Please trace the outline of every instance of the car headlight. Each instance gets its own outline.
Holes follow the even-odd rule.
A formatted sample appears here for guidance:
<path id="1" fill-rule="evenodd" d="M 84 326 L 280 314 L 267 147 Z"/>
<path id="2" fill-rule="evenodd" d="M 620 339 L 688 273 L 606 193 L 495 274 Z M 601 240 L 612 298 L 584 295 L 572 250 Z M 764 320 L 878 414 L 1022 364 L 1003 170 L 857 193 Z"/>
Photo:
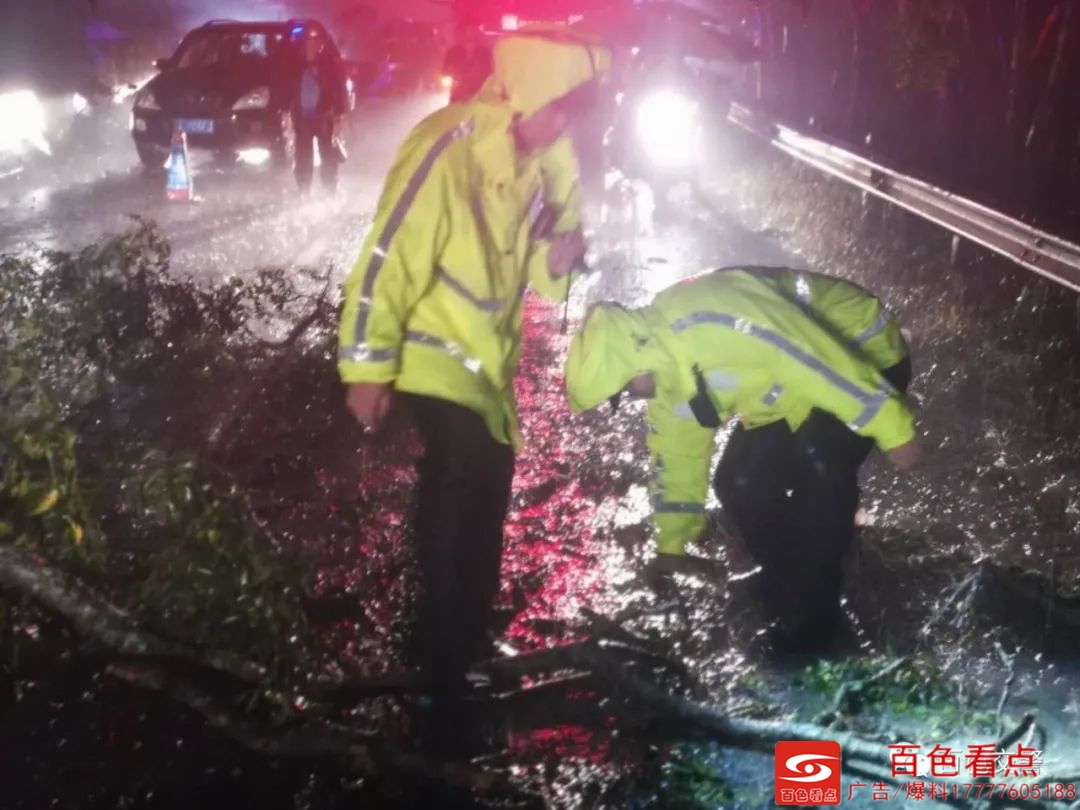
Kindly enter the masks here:
<path id="1" fill-rule="evenodd" d="M 636 117 L 637 134 L 641 144 L 650 158 L 661 165 L 668 166 L 686 165 L 697 160 L 700 152 L 698 104 L 675 90 L 660 90 L 645 96 L 638 106 Z"/>
<path id="2" fill-rule="evenodd" d="M 240 98 L 232 107 L 233 111 L 259 109 L 264 109 L 269 106 L 270 100 L 270 89 L 267 87 L 261 87 Z"/>
<path id="3" fill-rule="evenodd" d="M 51 152 L 45 135 L 47 127 L 46 115 L 44 107 L 36 95 L 28 90 L 0 94 L 0 151 L 22 151 L 25 146 L 29 145 L 46 153 Z"/>
<path id="4" fill-rule="evenodd" d="M 135 96 L 135 108 L 145 110 L 160 110 L 161 108 L 152 89 L 147 86 L 138 91 Z"/>

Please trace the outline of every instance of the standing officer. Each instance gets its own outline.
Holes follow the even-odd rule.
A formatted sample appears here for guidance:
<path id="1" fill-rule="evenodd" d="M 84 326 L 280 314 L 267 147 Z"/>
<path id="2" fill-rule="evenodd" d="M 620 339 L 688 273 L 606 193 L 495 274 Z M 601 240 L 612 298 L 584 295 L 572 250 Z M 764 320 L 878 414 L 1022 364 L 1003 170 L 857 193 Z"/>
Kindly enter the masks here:
<path id="1" fill-rule="evenodd" d="M 512 383 L 520 351 L 522 294 L 528 284 L 555 301 L 563 299 L 571 271 L 582 259 L 585 248 L 574 184 L 566 181 L 576 171 L 563 135 L 573 118 L 592 104 L 611 58 L 604 47 L 575 35 L 521 32 L 500 42 L 494 51 L 494 76 L 481 99 L 442 108 L 421 122 L 408 136 L 389 174 L 371 232 L 346 283 L 340 334 L 339 368 L 350 410 L 365 426 L 377 427 L 395 402 L 410 411 L 425 446 L 419 473 L 414 539 L 422 583 L 416 634 L 417 662 L 440 689 L 460 687 L 469 664 L 488 653 L 488 624 L 499 581 L 503 523 L 510 499 L 515 447 L 520 441 Z M 540 222 L 553 222 L 550 234 L 537 231 Z"/>
<path id="2" fill-rule="evenodd" d="M 565 378 L 571 406 L 578 411 L 590 409 L 623 392 L 648 399 L 649 445 L 655 474 L 652 486 L 660 570 L 677 571 L 686 545 L 704 531 L 706 493 L 716 431 L 727 417 L 741 417 L 722 454 L 714 482 L 715 492 L 762 570 L 760 581 L 764 603 L 777 622 L 772 634 L 777 647 L 792 652 L 818 650 L 828 645 L 842 621 L 840 602 L 842 559 L 853 540 L 858 497 L 857 471 L 875 443 L 899 468 L 910 468 L 918 458 L 914 417 L 902 396 L 912 376 L 908 349 L 899 328 L 878 299 L 852 283 L 824 275 L 781 268 L 734 268 L 706 273 L 662 291 L 650 306 L 632 311 L 611 303 L 594 306 L 570 347 Z"/>
<path id="3" fill-rule="evenodd" d="M 340 57 L 329 47 L 323 35 L 313 28 L 304 28 L 299 41 L 300 59 L 292 118 L 295 134 L 295 176 L 301 193 L 310 191 L 314 168 L 314 142 L 318 143 L 321 165 L 320 172 L 323 185 L 328 191 L 336 191 L 340 163 L 343 158 L 335 140 L 335 129 L 339 118 L 348 111 L 345 70 Z"/>

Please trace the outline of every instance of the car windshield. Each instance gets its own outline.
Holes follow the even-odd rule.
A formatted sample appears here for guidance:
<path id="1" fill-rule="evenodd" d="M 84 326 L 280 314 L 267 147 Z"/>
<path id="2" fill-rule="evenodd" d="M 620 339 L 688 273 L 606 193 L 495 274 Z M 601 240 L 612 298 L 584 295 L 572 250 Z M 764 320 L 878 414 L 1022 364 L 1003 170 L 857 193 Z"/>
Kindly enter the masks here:
<path id="1" fill-rule="evenodd" d="M 262 32 L 228 31 L 206 31 L 195 34 L 182 45 L 174 61 L 179 68 L 210 67 L 241 68 L 247 65 L 259 65 L 277 57 L 284 48 L 281 34 Z"/>

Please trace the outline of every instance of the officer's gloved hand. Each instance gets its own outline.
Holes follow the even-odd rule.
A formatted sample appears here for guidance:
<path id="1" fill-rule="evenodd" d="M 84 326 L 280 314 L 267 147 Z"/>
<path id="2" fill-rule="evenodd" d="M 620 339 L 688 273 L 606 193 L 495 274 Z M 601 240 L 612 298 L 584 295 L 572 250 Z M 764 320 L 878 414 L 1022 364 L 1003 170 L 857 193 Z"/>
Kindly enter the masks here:
<path id="1" fill-rule="evenodd" d="M 365 383 L 348 384 L 346 395 L 346 405 L 357 420 L 369 430 L 377 430 L 381 425 L 390 409 L 395 391 L 391 385 L 383 383 Z"/>
<path id="2" fill-rule="evenodd" d="M 888 451 L 886 455 L 890 462 L 900 469 L 908 471 L 914 468 L 919 462 L 921 458 L 921 445 L 917 438 L 912 441 Z"/>
<path id="3" fill-rule="evenodd" d="M 548 267 L 551 277 L 555 279 L 568 275 L 583 264 L 587 248 L 586 241 L 581 229 L 567 233 L 551 236 L 548 258 Z"/>

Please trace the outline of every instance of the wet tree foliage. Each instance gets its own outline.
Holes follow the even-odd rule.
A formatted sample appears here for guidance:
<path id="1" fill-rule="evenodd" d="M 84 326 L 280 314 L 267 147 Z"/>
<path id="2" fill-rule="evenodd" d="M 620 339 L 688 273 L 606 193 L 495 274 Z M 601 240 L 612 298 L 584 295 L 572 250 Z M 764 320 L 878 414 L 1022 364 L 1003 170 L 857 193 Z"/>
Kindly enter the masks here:
<path id="1" fill-rule="evenodd" d="M 713 757 L 713 753 L 709 747 L 692 745 L 684 745 L 673 748 L 662 768 L 663 777 L 653 802 L 644 806 L 661 810 L 705 810 L 718 807 L 731 806 L 736 798 L 735 791 L 718 772 Z"/>
<path id="2" fill-rule="evenodd" d="M 69 564 L 86 566 L 99 565 L 102 559 L 102 543 L 90 517 L 80 480 L 76 454 L 77 434 L 63 423 L 57 403 L 21 363 L 17 352 L 4 350 L 0 356 L 3 367 L 0 390 L 4 406 L 0 416 L 0 452 L 3 458 L 2 479 L 0 483 L 0 539 L 33 549 Z"/>
<path id="3" fill-rule="evenodd" d="M 317 296 L 298 290 L 305 278 L 271 269 L 209 289 L 168 275 L 169 245 L 155 225 L 141 221 L 132 231 L 75 253 L 45 252 L 26 257 L 6 256 L 0 264 L 0 394 L 4 398 L 0 418 L 0 541 L 12 542 L 96 580 L 157 630 L 269 664 L 284 672 L 295 662 L 303 627 L 299 578 L 274 552 L 274 541 L 260 524 L 226 454 L 237 449 L 227 423 L 254 393 L 251 383 L 279 349 L 249 332 L 250 324 L 306 320 L 305 334 L 292 337 L 289 348 L 302 359 L 308 352 L 326 353 L 332 310 Z"/>
<path id="4" fill-rule="evenodd" d="M 250 506 L 222 474 L 199 466 L 197 461 L 174 462 L 159 457 L 147 459 L 140 472 L 131 511 L 154 523 L 163 545 L 146 567 L 147 574 L 133 593 L 139 613 L 151 627 L 161 628 L 169 634 L 207 640 L 214 646 L 275 668 L 277 676 L 285 676 L 301 661 L 306 628 L 300 598 L 301 582 L 276 555 L 268 553 L 268 538 L 251 517 Z"/>

